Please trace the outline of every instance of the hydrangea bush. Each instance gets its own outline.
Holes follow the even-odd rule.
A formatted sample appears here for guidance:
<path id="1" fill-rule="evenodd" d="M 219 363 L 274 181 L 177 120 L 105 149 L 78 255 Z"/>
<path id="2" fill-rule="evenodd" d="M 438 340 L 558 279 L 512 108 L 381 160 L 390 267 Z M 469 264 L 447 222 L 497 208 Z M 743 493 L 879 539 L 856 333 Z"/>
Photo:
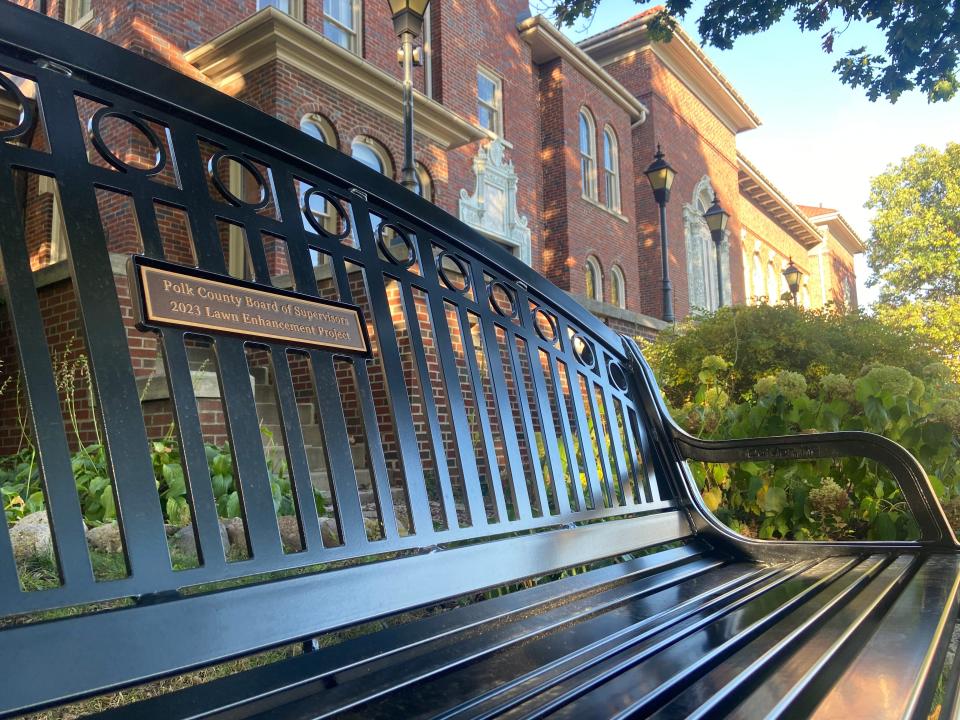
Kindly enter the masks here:
<path id="1" fill-rule="evenodd" d="M 955 528 L 960 526 L 960 388 L 952 382 L 950 371 L 940 363 L 927 364 L 917 376 L 902 367 L 879 364 L 867 365 L 855 378 L 839 373 L 826 373 L 813 385 L 800 373 L 788 370 L 758 377 L 751 389 L 734 399 L 730 390 L 731 363 L 716 354 L 703 358 L 694 395 L 682 405 L 671 409 L 677 421 L 694 435 L 717 439 L 859 429 L 883 435 L 904 446 L 921 461 Z M 764 539 L 914 539 L 919 532 L 896 483 L 884 468 L 870 459 L 849 458 L 715 464 L 693 463 L 691 467 L 705 503 L 723 522 L 743 534 Z"/>

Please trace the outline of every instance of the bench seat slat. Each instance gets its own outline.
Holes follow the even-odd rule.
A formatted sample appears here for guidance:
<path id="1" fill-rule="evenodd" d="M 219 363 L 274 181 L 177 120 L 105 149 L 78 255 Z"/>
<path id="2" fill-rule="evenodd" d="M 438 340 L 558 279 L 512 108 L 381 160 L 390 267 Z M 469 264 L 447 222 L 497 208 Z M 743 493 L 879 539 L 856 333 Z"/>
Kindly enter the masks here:
<path id="1" fill-rule="evenodd" d="M 936 556 L 929 560 L 885 554 L 763 566 L 699 555 L 692 544 L 372 634 L 314 655 L 306 655 L 136 706 L 137 716 L 149 720 L 164 717 L 254 717 L 271 720 L 329 717 L 470 719 L 500 717 L 608 717 L 655 713 L 654 717 L 761 717 L 771 710 L 791 717 L 809 710 L 791 705 L 795 685 L 801 680 L 808 705 L 827 698 L 819 710 L 836 717 L 834 703 L 870 695 L 870 717 L 908 717 L 921 693 L 906 686 L 924 682 L 956 606 L 959 567 L 956 557 Z M 899 693 L 866 693 L 857 678 L 883 666 L 894 669 Z M 907 633 L 916 649 L 904 668 L 888 644 Z M 828 674 L 837 684 L 803 681 L 826 666 L 816 661 L 845 659 L 848 664 Z M 853 653 L 837 653 L 832 645 L 844 642 L 857 635 Z M 872 633 L 866 641 L 857 634 L 864 628 Z M 97 717 L 118 718 L 122 709 Z M 874 623 L 879 608 L 885 622 Z"/>
<path id="2" fill-rule="evenodd" d="M 822 704 L 812 713 L 815 718 L 862 715 L 866 717 L 889 717 L 906 718 L 927 713 L 924 706 L 937 683 L 936 669 L 940 664 L 934 659 L 945 652 L 957 612 L 958 594 L 960 587 L 960 556 L 939 555 L 926 560 L 899 594 L 862 650 L 846 670 Z M 875 688 L 875 692 L 863 692 L 866 683 Z"/>

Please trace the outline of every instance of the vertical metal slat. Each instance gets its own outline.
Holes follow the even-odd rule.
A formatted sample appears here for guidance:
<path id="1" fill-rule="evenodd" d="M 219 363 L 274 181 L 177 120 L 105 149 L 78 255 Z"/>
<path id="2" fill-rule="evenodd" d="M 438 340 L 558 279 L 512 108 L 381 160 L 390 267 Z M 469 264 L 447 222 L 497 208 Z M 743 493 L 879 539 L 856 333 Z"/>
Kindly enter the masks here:
<path id="1" fill-rule="evenodd" d="M 320 525 L 317 513 L 309 465 L 307 459 L 300 418 L 288 359 L 284 349 L 273 346 L 271 350 L 275 385 L 281 416 L 292 486 L 304 539 L 304 548 L 308 550 L 318 549 L 322 546 Z"/>
<path id="2" fill-rule="evenodd" d="M 63 173 L 58 178 L 61 205 L 69 243 L 69 258 L 76 296 L 85 333 L 92 378 L 101 417 L 117 502 L 117 515 L 125 540 L 125 546 L 131 574 L 161 579 L 172 573 L 159 501 L 123 323 L 94 188 L 83 171 L 87 165 L 86 151 L 78 122 L 69 122 L 64 119 L 76 117 L 77 111 L 69 78 L 50 73 L 44 85 L 44 102 L 46 114 L 64 121 L 46 124 L 53 155 L 65 160 Z"/>
<path id="3" fill-rule="evenodd" d="M 0 246 L 7 298 L 7 305 L 18 351 L 18 357 L 31 410 L 31 416 L 46 501 L 62 580 L 68 588 L 93 584 L 94 580 L 85 537 L 85 527 L 73 477 L 69 450 L 64 432 L 60 403 L 49 351 L 43 330 L 43 321 L 26 247 L 21 215 L 15 201 L 14 183 L 10 169 L 3 169 L 0 173 Z M 18 587 L 16 567 L 12 567 L 12 578 L 0 578 L 0 587 Z"/>
<path id="4" fill-rule="evenodd" d="M 415 360 L 421 388 L 421 394 L 425 409 L 433 447 L 435 461 L 447 525 L 450 530 L 457 526 L 457 519 L 449 469 L 441 430 L 422 339 L 422 335 L 411 286 L 403 283 L 402 288 L 404 309 L 411 338 L 411 347 Z M 477 471 L 475 466 L 471 474 L 467 468 L 463 468 L 464 480 L 467 486 L 469 507 L 471 518 L 475 513 L 483 511 L 482 497 L 478 506 L 476 505 L 477 485 Z"/>
<path id="5" fill-rule="evenodd" d="M 225 561 L 215 498 L 213 492 L 192 379 L 182 331 L 166 328 L 160 333 L 172 407 L 175 415 L 182 459 L 188 482 L 187 489 L 192 506 L 193 522 L 198 539 L 199 560 L 207 567 L 221 566 Z"/>

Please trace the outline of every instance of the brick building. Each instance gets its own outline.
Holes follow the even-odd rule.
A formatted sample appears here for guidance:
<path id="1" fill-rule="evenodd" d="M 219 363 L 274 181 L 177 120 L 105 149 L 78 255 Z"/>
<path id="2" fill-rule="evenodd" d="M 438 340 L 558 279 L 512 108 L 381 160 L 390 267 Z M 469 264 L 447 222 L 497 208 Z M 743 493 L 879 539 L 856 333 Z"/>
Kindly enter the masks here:
<path id="1" fill-rule="evenodd" d="M 724 304 L 777 300 L 786 289 L 780 273 L 791 257 L 804 274 L 799 300 L 814 308 L 831 301 L 855 306 L 853 256 L 863 246 L 840 214 L 796 205 L 736 149 L 736 135 L 759 126 L 759 119 L 694 41 L 681 30 L 671 43 L 651 42 L 645 26 L 651 10 L 575 45 L 542 16 L 531 17 L 525 0 L 467 3 L 433 0 L 424 34 L 424 65 L 415 71 L 418 174 L 424 195 L 516 253 L 620 329 L 649 335 L 662 313 L 657 210 L 643 174 L 659 142 L 678 175 L 668 210 L 669 261 L 678 318 L 696 307 L 714 309 L 719 302 L 714 248 L 701 216 L 715 194 L 731 217 L 722 253 Z M 398 179 L 402 154 L 397 46 L 386 2 L 367 0 L 222 0 L 174 5 L 114 0 L 51 0 L 44 11 L 119 44 L 159 60 L 242 99 Z"/>
<path id="2" fill-rule="evenodd" d="M 781 273 L 790 258 L 803 272 L 801 304 L 856 306 L 852 256 L 863 249 L 859 239 L 837 210 L 795 205 L 736 148 L 736 135 L 756 127 L 760 120 L 703 52 L 682 30 L 669 44 L 650 41 L 645 13 L 576 45 L 542 16 L 531 16 L 526 0 L 464 2 L 433 0 L 425 26 L 422 66 L 416 69 L 415 127 L 420 193 L 532 265 L 620 331 L 649 337 L 662 327 L 658 210 L 643 172 L 659 144 L 678 173 L 668 209 L 669 264 L 678 319 L 697 307 L 712 309 L 722 304 L 777 301 L 786 289 Z M 159 61 L 249 103 L 398 180 L 402 154 L 400 70 L 388 4 L 382 0 L 218 0 L 172 4 L 132 0 L 25 0 L 24 4 Z M 51 320 L 49 344 L 55 360 L 81 334 L 66 270 L 66 247 L 55 181 L 33 174 L 23 178 L 27 231 L 41 302 Z M 133 366 L 141 381 L 150 432 L 157 433 L 171 420 L 164 383 L 157 380 L 156 341 L 132 328 L 123 262 L 140 244 L 129 198 L 98 190 L 102 218 L 116 266 L 118 294 L 127 310 Z M 157 225 L 171 258 L 192 263 L 186 218 L 174 208 L 157 206 Z M 194 352 L 198 399 L 215 429 L 221 416 L 217 389 L 200 342 Z M 717 289 L 716 249 L 702 216 L 715 195 L 731 217 L 721 254 L 723 288 Z M 250 272 L 243 230 L 221 222 L 220 232 L 230 273 L 241 276 Z M 234 163 L 222 169 L 223 181 L 235 194 L 249 193 L 245 169 Z M 115 139 L 127 162 L 151 162 L 118 125 Z M 289 274 L 280 244 L 265 243 L 276 283 Z M 338 223 L 322 201 L 310 208 L 315 223 Z M 98 108 L 80 101 L 77 112 L 85 125 Z M 18 109 L 0 94 L 0 122 Z M 77 420 L 92 427 L 93 413 L 80 401 Z M 15 412 L 10 395 L 0 399 L 0 414 Z M 14 78 L 29 98 L 32 83 Z M 91 149 L 91 162 L 109 165 Z M 7 369 L 16 364 L 8 346 Z"/>

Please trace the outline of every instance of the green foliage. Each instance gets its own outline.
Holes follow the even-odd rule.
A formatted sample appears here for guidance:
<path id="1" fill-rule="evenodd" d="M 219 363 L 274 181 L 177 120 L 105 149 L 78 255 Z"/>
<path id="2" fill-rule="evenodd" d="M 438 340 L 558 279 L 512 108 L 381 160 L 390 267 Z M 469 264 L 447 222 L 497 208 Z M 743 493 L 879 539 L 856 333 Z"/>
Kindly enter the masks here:
<path id="1" fill-rule="evenodd" d="M 730 49 L 738 38 L 766 31 L 786 16 L 790 16 L 801 30 L 820 32 L 821 49 L 830 55 L 849 23 L 874 24 L 885 33 L 885 48 L 871 52 L 867 46 L 852 48 L 832 67 L 842 82 L 852 87 L 862 87 L 870 101 L 883 97 L 894 103 L 903 92 L 916 88 L 925 94 L 929 102 L 944 101 L 953 97 L 958 89 L 957 69 L 960 64 L 960 34 L 956 31 L 960 20 L 960 7 L 957 3 L 889 2 L 882 0 L 836 0 L 771 2 L 767 0 L 748 0 L 733 5 L 723 0 L 707 0 L 696 23 L 703 44 L 721 49 Z M 683 18 L 691 8 L 692 0 L 668 0 L 648 18 L 649 31 L 654 40 L 669 41 L 676 29 L 676 18 Z M 555 20 L 562 26 L 571 26 L 579 20 L 591 18 L 602 0 L 546 0 L 538 4 L 551 9 Z M 645 0 L 634 0 L 639 5 L 645 4 Z"/>
<path id="2" fill-rule="evenodd" d="M 734 367 L 716 355 L 703 359 L 694 397 L 672 413 L 688 431 L 709 438 L 739 438 L 843 430 L 863 430 L 881 434 L 905 446 L 922 463 L 940 499 L 950 507 L 960 496 L 960 388 L 944 373 L 942 365 L 932 364 L 918 377 L 902 367 L 872 365 L 852 381 L 838 372 L 825 375 L 816 383 L 809 383 L 801 374 L 787 370 L 758 379 L 751 390 L 734 403 L 725 388 Z M 743 534 L 764 539 L 904 539 L 917 537 L 917 529 L 898 486 L 886 470 L 872 460 L 851 457 L 802 461 L 755 461 L 730 464 L 692 463 L 691 468 L 705 503 L 722 521 Z"/>
<path id="3" fill-rule="evenodd" d="M 71 463 L 85 523 L 90 527 L 116 520 L 116 508 L 106 454 L 103 445 L 95 444 L 84 447 L 73 455 Z M 15 455 L 0 458 L 0 492 L 8 524 L 12 524 L 28 514 L 45 508 L 35 450 L 28 448 Z M 178 526 L 187 525 L 191 520 L 191 516 L 181 455 L 177 441 L 168 437 L 150 443 L 149 449 L 156 483 L 165 518 L 168 523 Z M 233 469 L 233 459 L 229 444 L 217 445 L 206 443 L 205 453 L 218 514 L 222 518 L 241 517 L 241 503 Z M 286 464 L 273 444 L 268 430 L 263 429 L 268 440 L 266 456 L 269 480 L 275 509 L 279 515 L 293 515 L 295 510 L 289 475 Z M 319 514 L 325 514 L 324 500 L 316 491 L 314 499 Z"/>
<path id="4" fill-rule="evenodd" d="M 866 260 L 874 274 L 867 283 L 880 286 L 879 301 L 875 309 L 880 319 L 895 327 L 908 329 L 927 338 L 938 350 L 960 381 L 960 143 L 948 143 L 942 152 L 927 146 L 918 146 L 913 153 L 872 180 L 871 192 L 866 207 L 874 211 Z"/>
<path id="5" fill-rule="evenodd" d="M 644 352 L 653 367 L 670 401 L 678 406 L 693 398 L 701 382 L 701 363 L 708 355 L 720 355 L 732 364 L 725 376 L 725 388 L 735 399 L 749 394 L 759 378 L 786 370 L 801 374 L 809 386 L 815 387 L 829 374 L 857 377 L 867 361 L 901 367 L 916 375 L 937 358 L 929 342 L 915 331 L 889 327 L 875 318 L 860 314 L 844 314 L 831 310 L 807 311 L 783 304 L 725 307 L 712 314 L 696 316 L 663 331 L 654 342 L 645 344 Z"/>

